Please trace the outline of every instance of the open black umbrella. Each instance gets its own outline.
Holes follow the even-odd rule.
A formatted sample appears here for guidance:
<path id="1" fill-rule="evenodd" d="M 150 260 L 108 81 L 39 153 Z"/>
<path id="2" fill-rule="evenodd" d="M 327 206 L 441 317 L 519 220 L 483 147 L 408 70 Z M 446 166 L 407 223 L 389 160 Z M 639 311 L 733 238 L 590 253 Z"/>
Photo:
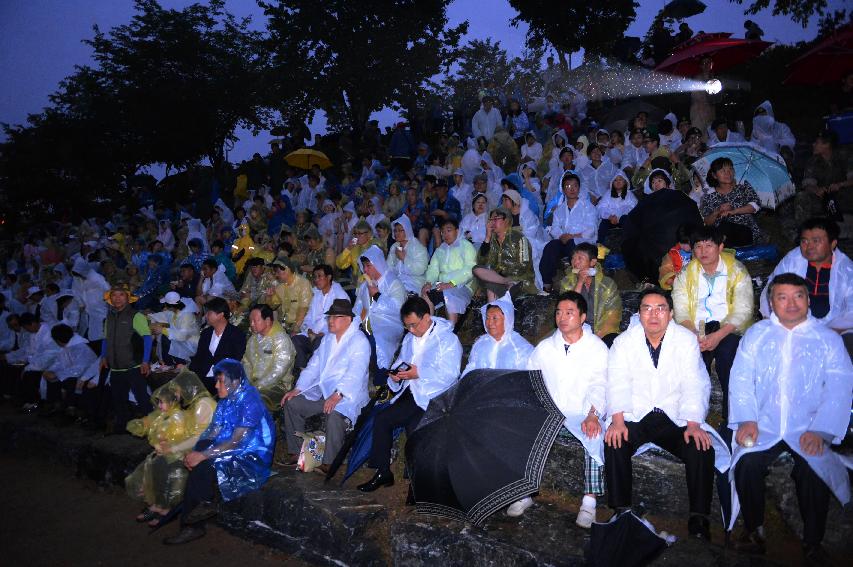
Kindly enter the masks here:
<path id="1" fill-rule="evenodd" d="M 670 18 L 678 20 L 687 18 L 705 11 L 706 5 L 702 2 L 698 0 L 673 0 L 665 5 L 662 11 L 664 16 Z"/>
<path id="2" fill-rule="evenodd" d="M 540 371 L 514 371 L 485 369 L 473 371 L 451 388 L 431 401 L 419 425 L 409 438 L 406 447 L 406 456 L 418 513 L 451 517 L 478 525 L 496 511 L 538 490 L 547 456 L 564 419 L 548 393 Z"/>

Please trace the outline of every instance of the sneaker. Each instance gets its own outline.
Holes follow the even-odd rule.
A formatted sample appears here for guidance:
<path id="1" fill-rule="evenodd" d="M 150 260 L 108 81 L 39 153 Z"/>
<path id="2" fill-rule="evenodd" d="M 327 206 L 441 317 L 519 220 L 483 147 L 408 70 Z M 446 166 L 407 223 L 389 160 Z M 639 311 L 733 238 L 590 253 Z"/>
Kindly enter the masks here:
<path id="1" fill-rule="evenodd" d="M 531 497 L 526 497 L 510 505 L 507 509 L 506 514 L 511 517 L 519 517 L 524 514 L 525 511 L 533 505 L 533 501 Z"/>
<path id="2" fill-rule="evenodd" d="M 585 529 L 590 529 L 592 525 L 596 520 L 596 509 L 593 507 L 589 507 L 581 506 L 576 519 L 576 525 Z"/>

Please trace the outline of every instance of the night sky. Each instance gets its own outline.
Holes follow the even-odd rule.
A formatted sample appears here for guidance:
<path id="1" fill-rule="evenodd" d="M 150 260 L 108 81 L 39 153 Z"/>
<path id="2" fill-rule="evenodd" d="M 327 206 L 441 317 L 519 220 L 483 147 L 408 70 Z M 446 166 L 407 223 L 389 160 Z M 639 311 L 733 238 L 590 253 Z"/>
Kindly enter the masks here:
<path id="1" fill-rule="evenodd" d="M 48 95 L 55 90 L 59 81 L 73 71 L 73 65 L 90 63 L 90 49 L 79 40 L 92 36 L 91 25 L 98 24 L 104 32 L 113 26 L 128 22 L 133 12 L 133 1 L 127 0 L 0 0 L 0 122 L 23 123 L 28 113 L 39 112 L 48 102 Z M 512 28 L 508 22 L 516 13 L 505 0 L 454 0 L 448 11 L 450 22 L 454 24 L 466 19 L 470 22 L 468 38 L 491 38 L 500 42 L 510 54 L 518 54 L 523 48 L 525 28 Z M 694 31 L 732 32 L 736 36 L 743 36 L 744 7 L 725 0 L 705 0 L 708 10 L 687 20 Z M 786 43 L 812 39 L 816 35 L 817 20 L 804 29 L 784 16 L 774 17 L 769 9 L 755 16 L 751 16 L 765 31 L 764 40 Z M 643 1 L 628 34 L 642 37 L 665 0 Z M 232 161 L 248 158 L 255 151 L 266 152 L 267 134 L 254 139 L 246 132 L 230 156 Z M 255 15 L 255 25 L 263 28 L 262 15 L 254 0 L 228 0 L 227 7 L 237 15 Z M 164 0 L 160 3 L 166 8 L 180 8 L 194 2 L 175 0 Z M 395 114 L 386 111 L 377 116 L 382 126 L 392 123 Z M 830 0 L 830 9 L 842 9 L 846 0 Z M 311 130 L 322 131 L 324 125 L 322 120 L 317 120 Z M 574 66 L 581 62 L 581 56 L 577 54 L 571 59 Z"/>

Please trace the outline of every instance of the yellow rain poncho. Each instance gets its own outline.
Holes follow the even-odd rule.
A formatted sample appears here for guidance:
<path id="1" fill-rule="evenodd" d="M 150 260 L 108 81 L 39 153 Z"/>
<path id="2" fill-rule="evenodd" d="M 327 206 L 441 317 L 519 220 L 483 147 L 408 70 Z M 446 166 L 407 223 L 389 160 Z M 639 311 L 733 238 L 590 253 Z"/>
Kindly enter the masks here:
<path id="1" fill-rule="evenodd" d="M 171 381 L 157 389 L 152 396 L 152 403 L 157 409 L 144 418 L 133 420 L 127 424 L 128 431 L 137 436 L 146 437 L 155 450 L 124 480 L 127 493 L 132 497 L 161 508 L 169 509 L 181 501 L 188 473 L 183 464 L 183 458 L 193 447 L 201 434 L 208 426 L 215 410 L 216 403 L 196 375 L 185 369 Z M 159 406 L 161 400 L 169 406 L 166 411 L 160 411 Z"/>

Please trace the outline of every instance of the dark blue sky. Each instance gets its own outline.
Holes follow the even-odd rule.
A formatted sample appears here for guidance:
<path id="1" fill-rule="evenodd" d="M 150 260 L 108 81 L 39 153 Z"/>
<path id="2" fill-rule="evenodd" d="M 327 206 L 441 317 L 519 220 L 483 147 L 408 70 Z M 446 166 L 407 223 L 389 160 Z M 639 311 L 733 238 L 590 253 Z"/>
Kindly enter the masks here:
<path id="1" fill-rule="evenodd" d="M 74 64 L 84 64 L 90 62 L 90 49 L 79 40 L 92 36 L 91 27 L 96 23 L 104 30 L 128 21 L 133 13 L 133 2 L 129 0 L 0 0 L 0 122 L 23 123 L 28 113 L 39 112 L 48 102 L 47 96 L 55 90 L 59 81 L 72 72 Z M 525 28 L 511 28 L 508 22 L 516 14 L 507 0 L 455 0 L 448 11 L 452 24 L 467 19 L 470 23 L 469 38 L 492 38 L 499 41 L 513 55 L 523 50 Z M 737 36 L 742 35 L 743 7 L 726 0 L 704 0 L 709 7 L 703 14 L 690 18 L 688 22 L 694 31 L 728 31 Z M 805 29 L 784 17 L 774 17 L 767 9 L 753 18 L 766 31 L 765 40 L 787 43 L 813 38 L 816 33 L 816 21 Z M 665 4 L 665 0 L 640 0 L 637 18 L 627 33 L 643 37 L 656 12 Z M 231 159 L 242 159 L 263 148 L 269 136 L 254 140 L 245 135 L 232 154 Z M 227 7 L 237 15 L 255 15 L 257 20 L 263 17 L 254 0 L 227 0 Z M 191 4 L 190 0 L 162 0 L 161 5 L 178 8 Z M 390 123 L 394 118 L 391 112 L 385 112 L 379 117 L 382 123 Z M 830 8 L 839 9 L 845 5 L 845 0 L 830 0 Z M 576 65 L 581 61 L 577 54 L 572 61 Z M 322 128 L 322 121 L 317 121 L 316 128 Z"/>

